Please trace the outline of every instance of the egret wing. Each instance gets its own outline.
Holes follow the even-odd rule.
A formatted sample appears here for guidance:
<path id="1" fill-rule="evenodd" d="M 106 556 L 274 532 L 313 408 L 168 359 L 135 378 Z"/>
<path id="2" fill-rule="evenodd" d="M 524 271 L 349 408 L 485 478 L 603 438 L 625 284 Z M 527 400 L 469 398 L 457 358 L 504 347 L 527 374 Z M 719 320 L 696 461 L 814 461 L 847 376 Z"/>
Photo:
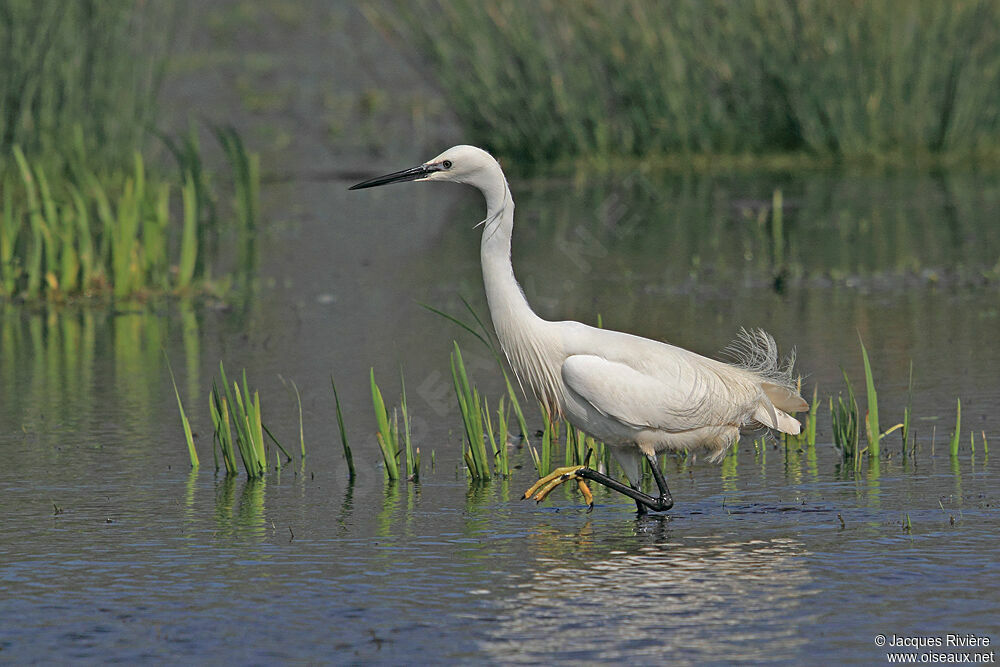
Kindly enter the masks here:
<path id="1" fill-rule="evenodd" d="M 571 355 L 562 364 L 561 375 L 566 386 L 602 414 L 639 429 L 650 428 L 679 432 L 701 427 L 732 422 L 732 403 L 722 397 L 713 398 L 714 383 L 711 377 L 683 359 L 679 359 L 653 374 L 639 370 L 624 362 L 608 360 L 598 355 Z"/>

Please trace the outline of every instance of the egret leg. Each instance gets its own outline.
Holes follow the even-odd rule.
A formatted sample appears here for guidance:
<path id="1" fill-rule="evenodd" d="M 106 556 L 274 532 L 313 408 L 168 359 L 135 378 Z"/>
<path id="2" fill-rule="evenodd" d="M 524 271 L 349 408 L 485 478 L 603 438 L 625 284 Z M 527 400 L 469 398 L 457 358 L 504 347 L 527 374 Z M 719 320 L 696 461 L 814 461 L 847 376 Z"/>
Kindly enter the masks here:
<path id="1" fill-rule="evenodd" d="M 647 455 L 647 460 L 652 470 L 654 478 L 657 484 L 660 495 L 657 501 L 661 508 L 659 509 L 654 508 L 655 511 L 662 511 L 669 510 L 673 505 L 673 501 L 666 480 L 658 465 L 657 457 L 651 455 Z"/>
<path id="2" fill-rule="evenodd" d="M 635 500 L 636 505 L 637 509 L 637 514 L 641 516 L 647 514 L 647 510 L 646 506 L 643 502 L 639 500 Z M 631 485 L 631 488 L 638 492 L 642 492 L 636 485 Z"/>
<path id="3" fill-rule="evenodd" d="M 656 511 L 667 511 L 673 506 L 673 501 L 663 476 L 656 465 L 655 457 L 648 456 L 660 493 L 660 497 L 654 497 L 611 477 L 585 466 L 574 466 L 559 468 L 540 480 L 525 492 L 524 499 L 534 496 L 537 502 L 543 500 L 556 487 L 570 480 L 588 480 L 596 482 L 621 493 L 635 500 L 640 514 L 645 513 L 647 508 Z M 592 497 L 581 488 L 591 507 L 593 502 Z"/>
<path id="4" fill-rule="evenodd" d="M 636 501 L 640 514 L 645 513 L 646 508 L 656 511 L 665 511 L 671 509 L 673 505 L 673 501 L 665 480 L 655 463 L 655 457 L 647 457 L 653 469 L 653 474 L 660 492 L 660 497 L 653 497 L 604 474 L 589 468 L 583 468 L 575 471 L 574 476 L 596 482 L 625 495 Z"/>

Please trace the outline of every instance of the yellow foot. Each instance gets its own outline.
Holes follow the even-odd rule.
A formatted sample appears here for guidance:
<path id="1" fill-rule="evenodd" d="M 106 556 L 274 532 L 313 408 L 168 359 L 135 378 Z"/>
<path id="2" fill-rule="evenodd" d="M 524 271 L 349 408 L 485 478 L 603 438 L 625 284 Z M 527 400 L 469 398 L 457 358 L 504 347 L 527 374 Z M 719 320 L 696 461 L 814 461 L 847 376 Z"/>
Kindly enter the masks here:
<path id="1" fill-rule="evenodd" d="M 571 466 L 558 468 L 548 475 L 540 479 L 524 493 L 524 500 L 533 496 L 536 502 L 540 502 L 546 498 L 549 493 L 558 486 L 570 480 L 576 480 L 579 488 L 589 506 L 588 513 L 593 507 L 593 496 L 585 481 L 575 474 L 586 467 L 585 466 Z"/>

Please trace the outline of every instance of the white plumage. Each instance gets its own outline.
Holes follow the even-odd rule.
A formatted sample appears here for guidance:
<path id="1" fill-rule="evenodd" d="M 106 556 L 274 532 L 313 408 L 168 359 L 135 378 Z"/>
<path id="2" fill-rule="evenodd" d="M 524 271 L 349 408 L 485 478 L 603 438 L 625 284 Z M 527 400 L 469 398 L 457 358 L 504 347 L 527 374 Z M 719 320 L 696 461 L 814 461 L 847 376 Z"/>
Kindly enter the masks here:
<path id="1" fill-rule="evenodd" d="M 624 333 L 591 327 L 574 321 L 550 322 L 534 314 L 514 276 L 509 253 L 515 208 L 506 179 L 497 161 L 485 151 L 471 146 L 456 146 L 418 167 L 357 184 L 356 188 L 408 180 L 454 181 L 478 187 L 486 198 L 487 216 L 482 222 L 481 262 L 490 313 L 502 347 L 518 379 L 530 388 L 552 415 L 563 416 L 576 427 L 609 445 L 634 487 L 638 482 L 641 460 L 669 449 L 699 451 L 718 461 L 739 438 L 741 430 L 767 427 L 792 434 L 800 433 L 800 423 L 789 414 L 808 408 L 791 381 L 792 359 L 781 365 L 773 339 L 762 330 L 743 331 L 727 351 L 735 363 L 724 363 L 672 345 Z"/>

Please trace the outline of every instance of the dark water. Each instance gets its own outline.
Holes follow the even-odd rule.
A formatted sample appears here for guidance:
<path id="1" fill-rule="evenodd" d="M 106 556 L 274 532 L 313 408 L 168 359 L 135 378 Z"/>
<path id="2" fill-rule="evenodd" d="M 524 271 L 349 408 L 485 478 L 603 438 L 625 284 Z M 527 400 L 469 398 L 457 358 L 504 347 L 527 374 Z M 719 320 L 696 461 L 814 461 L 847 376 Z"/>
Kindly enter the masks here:
<path id="1" fill-rule="evenodd" d="M 757 174 L 673 175 L 638 173 L 516 182 L 515 268 L 535 309 L 545 316 L 594 321 L 714 354 L 743 326 L 765 326 L 785 349 L 796 346 L 806 394 L 837 395 L 845 368 L 863 397 L 859 333 L 871 352 L 884 429 L 902 418 L 912 360 L 915 455 L 901 456 L 898 431 L 885 437 L 882 459 L 854 474 L 839 463 L 824 402 L 815 449 L 744 443 L 722 466 L 672 459 L 666 464 L 676 507 L 666 515 L 636 519 L 631 501 L 595 488 L 597 507 L 589 515 L 574 489 L 558 490 L 541 506 L 516 500 L 535 477 L 525 450 L 514 451 L 514 479 L 471 486 L 461 468 L 461 426 L 447 373 L 452 338 L 461 342 L 473 378 L 491 399 L 502 390 L 495 365 L 471 337 L 417 305 L 420 301 L 459 314 L 462 294 L 483 309 L 478 259 L 479 198 L 457 186 L 409 185 L 351 194 L 333 172 L 386 172 L 431 156 L 458 138 L 433 111 L 435 95 L 373 37 L 358 36 L 365 22 L 343 5 L 306 4 L 305 14 L 240 13 L 256 3 L 233 3 L 204 19 L 187 72 L 175 73 L 174 96 L 216 110 L 237 65 L 211 49 L 246 49 L 263 23 L 272 25 L 258 59 L 244 65 L 282 106 L 243 94 L 242 109 L 270 165 L 262 203 L 267 226 L 256 289 L 224 305 L 171 302 L 104 307 L 0 305 L 0 662 L 151 661 L 171 663 L 628 661 L 641 664 L 754 662 L 879 664 L 886 660 L 874 636 L 999 635 L 998 475 L 981 436 L 1000 442 L 1000 348 L 993 344 L 998 324 L 998 179 L 990 174 Z M 275 434 L 297 451 L 298 414 L 288 378 L 301 389 L 307 456 L 255 483 L 213 475 L 207 393 L 221 358 L 231 374 L 245 367 Z M 372 366 L 389 403 L 397 403 L 400 364 L 405 372 L 415 442 L 423 454 L 422 482 L 385 485 L 379 465 L 367 376 Z M 411 104 L 386 134 L 371 128 L 330 149 L 327 121 L 370 89 L 385 92 L 380 119 L 403 97 Z M 169 357 L 197 437 L 202 468 L 191 473 L 164 356 Z M 328 383 L 335 372 L 359 472 L 349 486 Z M 957 458 L 947 455 L 958 396 L 962 399 L 962 442 Z M 769 208 L 777 189 L 784 197 L 782 230 L 777 238 Z"/>

